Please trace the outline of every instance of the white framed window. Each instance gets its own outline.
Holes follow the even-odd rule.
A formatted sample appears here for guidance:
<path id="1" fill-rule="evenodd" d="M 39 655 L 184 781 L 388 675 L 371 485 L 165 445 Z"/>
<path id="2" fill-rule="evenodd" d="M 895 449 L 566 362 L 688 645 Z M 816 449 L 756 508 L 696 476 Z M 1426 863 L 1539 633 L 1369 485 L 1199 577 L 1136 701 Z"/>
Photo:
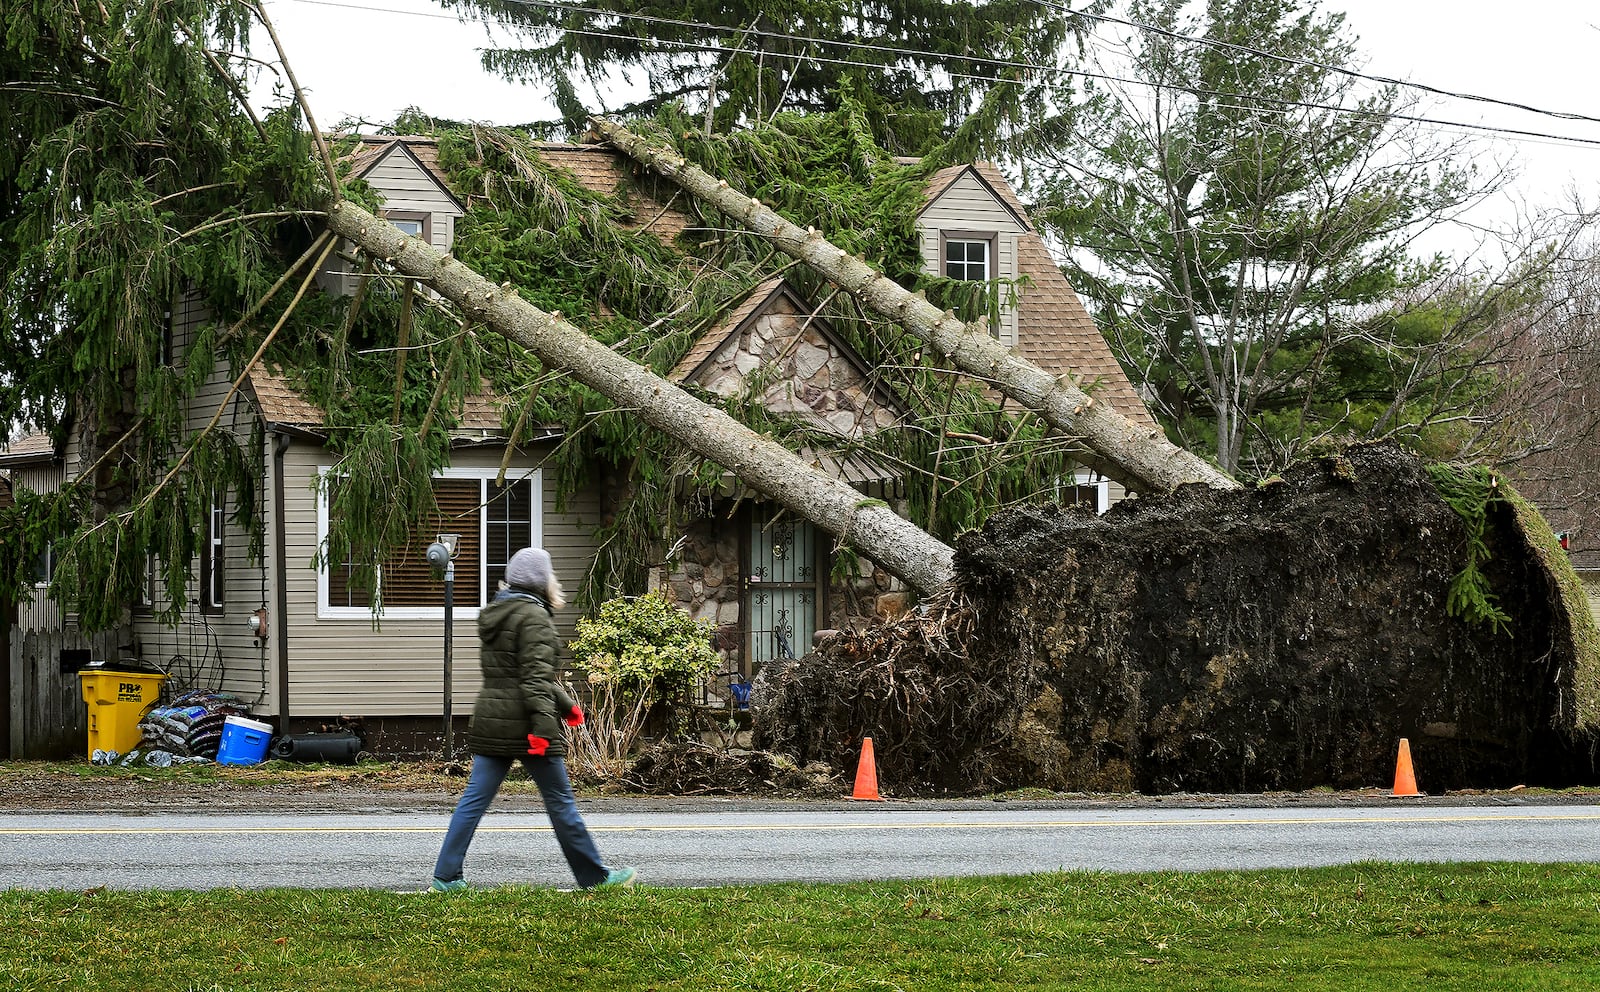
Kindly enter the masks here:
<path id="1" fill-rule="evenodd" d="M 201 567 L 199 603 L 202 613 L 218 615 L 225 611 L 226 553 L 225 543 L 226 513 L 224 494 L 219 490 L 212 490 L 207 505 L 207 512 L 200 551 Z"/>
<path id="2" fill-rule="evenodd" d="M 472 618 L 493 598 L 510 556 L 523 547 L 542 545 L 542 478 L 539 470 L 507 479 L 503 486 L 495 484 L 496 469 L 447 468 L 433 478 L 438 511 L 414 533 L 409 546 L 397 550 L 391 558 L 379 565 L 376 592 L 382 604 L 378 614 L 385 619 L 443 619 L 443 582 L 434 576 L 423 556 L 426 548 L 440 532 L 460 534 L 454 573 L 453 610 L 464 619 Z M 371 619 L 373 592 L 352 586 L 350 565 L 330 563 L 318 571 L 318 617 L 322 619 Z M 326 486 L 318 486 L 317 533 L 319 544 L 327 539 L 330 520 Z M 333 471 L 332 466 L 319 466 L 319 477 Z"/>
<path id="3" fill-rule="evenodd" d="M 382 216 L 388 221 L 407 235 L 430 241 L 432 224 L 430 214 L 419 211 L 383 211 Z"/>
<path id="4" fill-rule="evenodd" d="M 34 587 L 39 588 L 46 588 L 53 581 L 56 562 L 56 557 L 53 544 L 49 544 L 35 561 L 33 571 Z"/>
<path id="5" fill-rule="evenodd" d="M 1076 469 L 1070 482 L 1064 479 L 1058 480 L 1057 489 L 1058 502 L 1068 505 L 1083 504 L 1089 506 L 1097 514 L 1104 514 L 1109 508 L 1109 480 L 1093 470 L 1081 467 Z"/>

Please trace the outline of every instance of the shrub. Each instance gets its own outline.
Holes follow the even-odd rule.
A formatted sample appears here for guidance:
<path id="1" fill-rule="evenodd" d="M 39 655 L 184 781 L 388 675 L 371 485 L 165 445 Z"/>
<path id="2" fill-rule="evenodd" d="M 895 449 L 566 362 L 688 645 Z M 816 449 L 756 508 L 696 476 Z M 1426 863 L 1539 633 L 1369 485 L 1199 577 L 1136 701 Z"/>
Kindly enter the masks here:
<path id="1" fill-rule="evenodd" d="M 576 626 L 578 637 L 570 644 L 575 661 L 586 669 L 590 683 L 607 689 L 614 700 L 645 698 L 651 705 L 665 700 L 671 706 L 687 700 L 693 688 L 716 671 L 721 661 L 710 642 L 711 625 L 695 620 L 655 592 L 631 599 L 619 598 L 604 603 L 595 616 L 580 619 Z"/>

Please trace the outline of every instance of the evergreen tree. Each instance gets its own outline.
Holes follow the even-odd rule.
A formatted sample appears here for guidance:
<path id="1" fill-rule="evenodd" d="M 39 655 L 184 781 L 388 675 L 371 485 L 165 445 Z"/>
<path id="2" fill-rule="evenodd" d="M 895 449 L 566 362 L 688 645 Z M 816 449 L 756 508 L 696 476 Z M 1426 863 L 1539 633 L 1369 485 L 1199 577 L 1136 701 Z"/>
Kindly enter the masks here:
<path id="1" fill-rule="evenodd" d="M 12 431 L 42 429 L 73 445 L 73 462 L 89 469 L 58 492 L 27 497 L 0 520 L 0 594 L 20 588 L 45 545 L 59 551 L 54 593 L 72 603 L 86 629 L 114 624 L 142 591 L 150 554 L 164 563 L 169 618 L 183 608 L 190 564 L 214 489 L 226 489 L 249 529 L 263 439 L 222 430 L 190 431 L 199 389 L 220 363 L 235 378 L 261 352 L 324 411 L 329 448 L 342 458 L 336 517 L 324 553 L 340 560 L 379 561 L 430 508 L 430 474 L 448 458 L 448 420 L 457 400 L 484 381 L 524 402 L 513 431 L 565 423 L 572 438 L 551 466 L 583 485 L 589 473 L 624 464 L 642 480 L 640 499 L 620 509 L 606 546 L 633 563 L 671 518 L 659 498 L 681 474 L 721 473 L 694 455 L 695 443 L 640 430 L 639 400 L 622 401 L 569 365 L 549 370 L 497 335 L 482 335 L 475 305 L 421 304 L 389 266 L 395 250 L 371 248 L 377 222 L 340 233 L 367 252 L 383 276 L 353 298 L 324 295 L 309 280 L 334 246 L 330 220 L 338 196 L 292 104 L 259 121 L 245 109 L 241 75 L 225 53 L 245 42 L 247 8 L 222 0 L 136 0 L 72 10 L 41 1 L 5 8 L 0 62 L 10 99 L 0 109 L 16 140 L 0 156 L 0 336 L 0 410 Z M 439 136 L 446 168 L 477 194 L 457 233 L 456 257 L 546 308 L 560 309 L 619 354 L 664 372 L 731 302 L 770 274 L 768 248 L 733 238 L 699 259 L 638 229 L 629 206 L 541 163 L 524 134 L 456 128 Z M 927 170 L 904 169 L 873 143 L 858 113 L 784 117 L 785 127 L 699 138 L 707 155 L 739 156 L 776 187 L 751 186 L 827 213 L 802 215 L 855 233 L 854 246 L 902 270 L 916 255 L 909 219 Z M 947 431 L 997 427 L 991 406 L 967 389 L 944 421 L 903 444 L 908 463 L 936 461 L 944 473 L 967 471 L 939 492 L 937 527 L 948 534 L 1051 476 L 1053 449 L 1010 469 L 992 464 L 1006 450 L 940 458 Z M 178 301 L 198 291 L 212 316 L 175 362 L 169 333 Z M 730 408 L 772 435 L 793 429 L 732 402 Z M 846 511 L 860 517 L 881 507 L 849 490 Z M 848 518 L 814 521 L 837 533 L 855 533 Z M 1036 447 L 1037 434 L 1018 427 L 1014 445 Z M 669 113 L 663 125 L 679 135 L 693 126 Z M 914 534 L 895 538 L 901 548 L 936 541 Z M 917 368 L 918 385 L 936 373 Z"/>
<path id="2" fill-rule="evenodd" d="M 1067 41 L 1082 25 L 1065 6 L 1026 0 L 788 0 L 765 2 L 590 0 L 580 3 L 543 3 L 524 0 L 440 0 L 447 6 L 474 13 L 528 33 L 530 47 L 488 50 L 484 55 L 485 68 L 512 78 L 549 85 L 570 134 L 581 131 L 589 113 L 601 111 L 620 116 L 648 115 L 673 100 L 704 116 L 709 132 L 769 119 L 782 109 L 806 112 L 830 111 L 853 102 L 871 122 L 876 138 L 897 154 L 923 154 L 982 110 L 989 123 L 978 129 L 990 136 L 1049 81 L 1049 76 L 1026 72 L 1022 65 L 1055 65 Z M 608 98 L 613 89 L 629 94 L 621 106 Z"/>
<path id="3" fill-rule="evenodd" d="M 1396 350 L 1437 349 L 1442 335 L 1403 321 L 1373 324 L 1366 317 L 1441 272 L 1442 260 L 1414 261 L 1409 249 L 1418 232 L 1445 221 L 1498 186 L 1504 174 L 1476 175 L 1466 145 L 1437 140 L 1420 125 L 1400 118 L 1411 106 L 1395 87 L 1370 88 L 1351 74 L 1358 50 L 1341 17 L 1295 0 L 1211 0 L 1197 16 L 1183 0 L 1132 0 L 1128 17 L 1157 30 L 1128 29 L 1126 50 L 1105 58 L 1104 71 L 1059 116 L 1036 127 L 1021 146 L 1047 227 L 1094 263 L 1070 270 L 1076 286 L 1091 298 L 1113 347 L 1181 444 L 1212 451 L 1224 470 L 1271 471 L 1329 425 L 1308 420 L 1306 413 L 1342 411 L 1353 397 L 1384 408 L 1396 398 L 1362 391 L 1387 388 L 1372 366 L 1393 363 Z M 1374 338 L 1386 326 L 1397 334 Z"/>
<path id="4" fill-rule="evenodd" d="M 243 301 L 257 299 L 282 270 L 281 253 L 305 246 L 320 223 L 309 209 L 317 199 L 314 164 L 299 118 L 286 110 L 261 121 L 241 111 L 242 77 L 215 54 L 243 45 L 252 19 L 248 4 L 212 0 L 106 0 L 92 5 L 25 0 L 0 8 L 0 126 L 9 137 L 0 148 L 0 411 L 13 437 L 18 430 L 48 430 L 62 446 L 72 442 L 87 473 L 46 504 L 21 505 L 0 541 L 0 575 L 15 584 L 47 543 L 57 542 L 59 582 L 78 585 L 84 626 L 104 624 L 138 591 L 150 553 L 167 563 L 175 598 L 181 594 L 211 485 L 245 492 L 253 484 L 237 445 L 207 437 L 178 465 L 183 408 L 216 358 L 256 345 L 262 331 L 208 329 L 184 370 L 169 364 L 170 315 L 181 288 L 202 287 L 219 313 L 240 313 Z M 156 485 L 171 470 L 171 485 Z"/>

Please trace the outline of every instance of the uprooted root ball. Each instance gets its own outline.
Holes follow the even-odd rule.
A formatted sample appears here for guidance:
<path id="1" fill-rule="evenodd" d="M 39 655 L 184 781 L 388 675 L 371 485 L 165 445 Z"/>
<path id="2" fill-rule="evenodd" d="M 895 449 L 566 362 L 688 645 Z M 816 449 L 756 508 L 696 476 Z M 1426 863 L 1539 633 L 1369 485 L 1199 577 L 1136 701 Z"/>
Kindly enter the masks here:
<path id="1" fill-rule="evenodd" d="M 1127 500 L 1102 517 L 1078 510 L 1028 508 L 999 514 L 957 546 L 955 593 L 928 612 L 831 640 L 805 659 L 766 673 L 755 725 L 757 746 L 853 769 L 863 736 L 873 736 L 882 782 L 906 792 L 966 792 L 1031 786 L 1067 790 L 1246 791 L 1387 785 L 1392 779 L 1399 738 L 1408 738 L 1424 790 L 1593 780 L 1594 660 L 1583 648 L 1594 624 L 1562 595 L 1538 544 L 1506 500 L 1489 505 L 1484 536 L 1491 557 L 1479 563 L 1511 625 L 1507 631 L 1449 613 L 1449 589 L 1466 563 L 1467 530 L 1414 457 L 1391 446 L 1361 446 L 1299 467 L 1253 489 L 1232 492 L 1186 485 L 1170 495 Z"/>

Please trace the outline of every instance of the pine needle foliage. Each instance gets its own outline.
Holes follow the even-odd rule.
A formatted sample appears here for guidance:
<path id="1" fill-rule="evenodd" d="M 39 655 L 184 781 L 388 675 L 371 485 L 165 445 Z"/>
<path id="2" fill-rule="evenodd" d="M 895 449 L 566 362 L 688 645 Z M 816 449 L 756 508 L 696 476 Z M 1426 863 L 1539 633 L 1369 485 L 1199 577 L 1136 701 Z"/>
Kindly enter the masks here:
<path id="1" fill-rule="evenodd" d="M 1 595 L 14 596 L 31 583 L 31 563 L 48 545 L 57 555 L 56 589 L 89 629 L 113 623 L 141 593 L 152 554 L 169 579 L 167 613 L 174 616 L 186 600 L 187 567 L 211 492 L 231 491 L 239 522 L 254 529 L 252 461 L 240 455 L 254 434 L 186 436 L 185 415 L 214 361 L 233 364 L 256 347 L 282 306 L 233 333 L 220 321 L 189 344 L 193 359 L 185 368 L 170 364 L 172 313 L 183 290 L 197 287 L 216 314 L 244 314 L 320 227 L 314 212 L 322 197 L 302 121 L 291 109 L 256 118 L 238 110 L 239 81 L 212 52 L 244 47 L 251 22 L 250 6 L 225 0 L 111 0 L 93 5 L 26 0 L 0 8 L 0 72 L 8 82 L 0 116 L 9 138 L 0 149 L 0 383 L 0 410 L 13 437 L 24 431 L 47 431 L 61 448 L 72 447 L 89 470 L 60 492 L 23 498 L 0 522 Z"/>
<path id="2" fill-rule="evenodd" d="M 751 377 L 744 395 L 727 400 L 704 395 L 755 428 L 797 447 L 872 454 L 906 474 L 911 518 L 947 539 L 1008 502 L 1045 497 L 1069 466 L 1063 441 L 1049 439 L 1037 420 L 1006 416 L 976 385 L 926 360 L 920 342 L 838 294 L 811 272 L 775 257 L 771 245 L 720 216 L 701 216 L 701 228 L 669 244 L 641 229 L 657 209 L 683 195 L 650 176 L 634 175 L 611 196 L 591 190 L 541 156 L 538 141 L 512 131 L 473 126 L 439 130 L 440 160 L 469 209 L 458 223 L 454 255 L 494 282 L 510 281 L 535 305 L 565 317 L 597 339 L 664 376 L 760 282 L 778 273 L 820 305 L 819 314 L 858 351 L 883 386 L 915 413 L 906 423 L 869 438 L 849 442 L 770 413 L 760 404 L 762 371 Z M 871 260 L 893 277 L 971 319 L 992 312 L 1014 285 L 960 283 L 923 272 L 915 223 L 934 164 L 900 162 L 874 142 L 860 115 L 847 109 L 832 114 L 778 115 L 768 126 L 709 136 L 677 107 L 633 126 L 676 147 L 709 171 L 760 197 L 798 224 L 818 227 L 843 248 Z M 484 366 L 499 393 L 533 397 L 515 419 L 528 426 L 563 426 L 567 439 L 545 463 L 559 494 L 603 486 L 617 497 L 615 511 L 599 534 L 601 551 L 585 589 L 586 602 L 641 589 L 647 564 L 690 512 L 688 496 L 721 472 L 646 429 L 596 393 L 496 342 L 506 352 Z"/>
<path id="3" fill-rule="evenodd" d="M 1484 537 L 1488 524 L 1490 507 L 1506 502 L 1499 475 L 1486 466 L 1436 463 L 1427 468 L 1442 498 L 1462 519 L 1467 533 L 1466 560 L 1461 570 L 1452 581 L 1447 600 L 1447 613 L 1476 623 L 1487 624 L 1497 633 L 1510 634 L 1511 617 L 1501 608 L 1481 565 L 1492 557 Z"/>
<path id="4" fill-rule="evenodd" d="M 17 138 L 0 151 L 0 411 L 17 432 L 46 430 L 88 469 L 59 493 L 27 495 L 0 522 L 0 563 L 7 596 L 32 585 L 34 560 L 49 546 L 61 562 L 53 594 L 79 612 L 85 628 L 115 625 L 143 595 L 152 558 L 166 581 L 158 613 L 175 620 L 187 604 L 191 563 L 213 495 L 222 491 L 259 552 L 259 470 L 269 454 L 262 432 L 225 417 L 203 432 L 191 420 L 214 372 L 237 378 L 269 335 L 264 359 L 324 412 L 327 445 L 339 462 L 326 482 L 333 524 L 320 560 L 350 563 L 359 587 L 433 509 L 429 477 L 449 462 L 452 431 L 464 401 L 487 388 L 510 400 L 506 425 L 518 447 L 556 427 L 564 439 L 543 463 L 558 495 L 601 488 L 612 502 L 586 592 L 590 602 L 641 589 L 647 564 L 722 474 L 600 396 L 472 322 L 373 259 L 356 258 L 362 288 L 349 297 L 326 294 L 308 280 L 325 246 L 320 215 L 330 190 L 293 104 L 259 118 L 241 109 L 242 75 L 220 54 L 245 48 L 252 8 L 229 0 L 168 0 L 77 5 L 30 0 L 4 8 L 0 60 L 12 85 L 0 115 Z M 808 297 L 914 417 L 870 438 L 845 442 L 766 412 L 755 391 L 719 403 L 754 426 L 795 445 L 870 453 L 906 475 L 912 518 L 942 538 L 974 525 L 997 506 L 1046 494 L 1068 466 L 1063 446 L 1034 419 L 1008 417 L 970 379 L 956 379 L 925 356 L 920 344 L 722 217 L 701 216 L 701 228 L 668 244 L 647 231 L 643 211 L 684 196 L 646 176 L 631 176 L 613 195 L 588 189 L 546 159 L 528 132 L 435 122 L 413 111 L 395 129 L 437 137 L 441 163 L 465 206 L 453 251 L 462 261 L 657 372 L 666 373 L 762 281 L 780 273 Z M 958 284 L 922 273 L 914 222 L 931 172 L 964 144 L 936 147 L 919 163 L 899 162 L 879 141 L 881 120 L 862 89 L 842 85 L 830 112 L 766 115 L 746 129 L 708 132 L 702 119 L 671 103 L 637 126 L 968 319 L 989 313 L 1015 286 Z M 175 312 L 194 293 L 213 318 L 184 341 L 172 340 Z M 344 174 L 344 195 L 375 206 L 373 192 Z"/>
<path id="5" fill-rule="evenodd" d="M 513 28 L 523 47 L 487 49 L 482 62 L 488 71 L 549 87 L 562 119 L 531 124 L 540 134 L 581 132 L 589 114 L 609 104 L 613 116 L 649 117 L 670 108 L 687 107 L 701 130 L 722 133 L 756 126 L 782 113 L 824 115 L 850 107 L 864 134 L 900 154 L 924 154 L 981 117 L 990 140 L 997 140 L 1020 109 L 1044 92 L 1052 74 L 1022 74 L 1016 66 L 1055 64 L 1063 47 L 1082 34 L 1090 22 L 1028 0 L 788 0 L 741 3 L 728 0 L 592 0 L 580 5 L 541 5 L 512 0 L 442 0 L 447 7 Z M 619 108 L 606 90 L 616 73 L 638 81 L 646 91 L 636 100 Z M 982 111 L 994 91 L 1004 91 L 1009 114 L 986 117 Z"/>

